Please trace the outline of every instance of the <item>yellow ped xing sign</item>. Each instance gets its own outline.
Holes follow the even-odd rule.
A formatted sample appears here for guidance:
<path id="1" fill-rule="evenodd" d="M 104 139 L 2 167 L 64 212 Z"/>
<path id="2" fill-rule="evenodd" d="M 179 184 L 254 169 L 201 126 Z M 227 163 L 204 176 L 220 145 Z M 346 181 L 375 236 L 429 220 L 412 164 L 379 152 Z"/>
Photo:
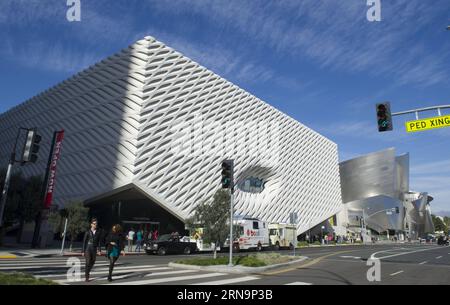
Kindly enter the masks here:
<path id="1" fill-rule="evenodd" d="M 450 115 L 445 115 L 447 116 L 442 116 L 424 119 L 420 120 L 410 121 L 405 123 L 407 133 L 408 132 L 415 132 L 433 129 L 439 128 L 450 127 Z"/>

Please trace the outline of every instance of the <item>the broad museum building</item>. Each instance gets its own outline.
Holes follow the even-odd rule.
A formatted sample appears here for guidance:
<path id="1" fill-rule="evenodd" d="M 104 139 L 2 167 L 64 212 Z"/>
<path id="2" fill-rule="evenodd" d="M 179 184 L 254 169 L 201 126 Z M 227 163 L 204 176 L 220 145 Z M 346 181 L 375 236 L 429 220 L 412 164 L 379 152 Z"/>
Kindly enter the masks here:
<path id="1" fill-rule="evenodd" d="M 161 231 L 184 230 L 184 222 L 193 212 L 198 204 L 210 199 L 221 186 L 221 162 L 225 159 L 234 159 L 236 187 L 234 205 L 236 215 L 247 215 L 271 222 L 288 222 L 291 212 L 298 212 L 298 235 L 336 214 L 342 207 L 337 145 L 321 135 L 151 37 L 146 38 L 111 56 L 4 113 L 0 117 L 0 167 L 6 167 L 19 127 L 36 128 L 43 138 L 38 163 L 13 168 L 27 176 L 44 174 L 53 132 L 64 129 L 65 134 L 56 175 L 54 204 L 61 207 L 72 201 L 82 201 L 105 228 L 113 223 L 158 225 Z"/>
<path id="2" fill-rule="evenodd" d="M 395 149 L 391 148 L 346 161 L 340 163 L 340 174 L 344 209 L 338 214 L 342 224 L 350 231 L 357 232 L 366 232 L 370 230 L 379 233 L 389 233 L 406 238 L 416 239 L 428 233 L 434 232 L 431 217 L 430 202 L 434 199 L 426 193 L 412 192 L 409 185 L 409 154 L 396 156 Z"/>

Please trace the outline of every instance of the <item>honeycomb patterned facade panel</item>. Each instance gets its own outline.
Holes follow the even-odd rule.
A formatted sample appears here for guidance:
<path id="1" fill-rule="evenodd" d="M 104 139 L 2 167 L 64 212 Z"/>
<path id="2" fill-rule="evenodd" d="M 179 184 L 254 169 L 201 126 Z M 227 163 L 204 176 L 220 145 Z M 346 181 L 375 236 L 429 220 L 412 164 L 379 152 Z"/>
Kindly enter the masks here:
<path id="1" fill-rule="evenodd" d="M 133 185 L 181 219 L 189 217 L 199 203 L 210 198 L 220 186 L 221 164 L 222 159 L 234 159 L 236 187 L 234 199 L 236 214 L 247 215 L 275 222 L 288 222 L 290 212 L 297 212 L 299 216 L 298 232 L 301 233 L 337 213 L 342 206 L 337 147 L 334 143 L 262 101 L 151 37 L 146 37 L 116 55 L 110 57 L 0 116 L 0 160 L 5 167 L 18 127 L 37 127 L 47 141 L 47 152 L 53 129 L 65 129 L 66 133 L 57 179 L 55 198 L 60 205 L 72 199 L 87 199 L 107 193 L 125 185 Z M 28 175 L 37 174 L 43 170 L 46 161 L 41 158 L 37 165 L 24 166 L 22 170 Z M 261 181 L 257 187 L 253 186 L 254 181 Z"/>

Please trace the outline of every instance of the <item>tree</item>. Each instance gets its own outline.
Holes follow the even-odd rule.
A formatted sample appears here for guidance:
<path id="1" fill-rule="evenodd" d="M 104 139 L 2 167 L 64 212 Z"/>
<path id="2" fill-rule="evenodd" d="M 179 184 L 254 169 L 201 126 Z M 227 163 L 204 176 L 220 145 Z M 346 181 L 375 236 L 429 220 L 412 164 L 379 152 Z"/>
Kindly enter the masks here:
<path id="1" fill-rule="evenodd" d="M 448 229 L 449 227 L 450 229 L 450 217 L 446 216 L 444 218 L 444 222 Z"/>
<path id="2" fill-rule="evenodd" d="M 67 209 L 59 209 L 61 210 L 57 210 L 53 211 L 49 214 L 48 221 L 52 228 L 55 233 L 62 233 L 64 229 L 63 223 L 64 219 L 68 217 L 68 214 Z"/>
<path id="3" fill-rule="evenodd" d="M 230 195 L 227 190 L 219 189 L 215 194 L 211 202 L 206 201 L 199 204 L 196 208 L 194 215 L 186 221 L 187 227 L 191 229 L 200 228 L 204 228 L 202 239 L 206 243 L 214 243 L 214 259 L 217 258 L 217 246 L 223 243 L 228 236 L 230 205 Z"/>
<path id="4" fill-rule="evenodd" d="M 79 234 L 85 232 L 88 228 L 89 224 L 88 219 L 88 208 L 84 207 L 83 203 L 79 201 L 75 201 L 67 204 L 66 209 L 67 209 L 68 219 L 67 231 L 70 236 L 70 251 L 72 251 L 73 242 Z"/>
<path id="5" fill-rule="evenodd" d="M 442 232 L 446 233 L 448 232 L 448 228 L 446 224 L 443 222 L 441 218 L 437 217 L 434 215 L 432 215 L 433 224 L 434 224 L 435 231 L 444 231 Z"/>

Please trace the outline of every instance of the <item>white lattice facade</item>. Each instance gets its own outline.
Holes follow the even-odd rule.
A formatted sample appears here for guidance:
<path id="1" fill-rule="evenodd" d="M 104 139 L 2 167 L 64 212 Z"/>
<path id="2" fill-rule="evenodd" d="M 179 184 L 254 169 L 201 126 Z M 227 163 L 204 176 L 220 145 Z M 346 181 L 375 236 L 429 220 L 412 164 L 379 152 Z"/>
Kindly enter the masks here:
<path id="1" fill-rule="evenodd" d="M 234 159 L 237 185 L 235 195 L 236 214 L 246 214 L 268 221 L 288 221 L 290 212 L 299 212 L 299 234 L 338 212 L 342 203 L 340 186 L 337 145 L 255 97 L 151 37 L 147 37 L 119 53 L 112 56 L 7 112 L 0 116 L 0 165 L 6 167 L 18 127 L 37 127 L 44 139 L 38 163 L 20 168 L 27 175 L 42 174 L 53 130 L 65 129 L 66 133 L 57 175 L 55 200 L 58 205 L 74 199 L 87 199 L 111 192 L 124 186 L 132 185 L 182 220 L 188 217 L 198 203 L 212 196 L 220 186 L 221 161 L 226 158 Z M 264 188 L 249 190 L 246 184 L 253 178 L 263 180 Z"/>

